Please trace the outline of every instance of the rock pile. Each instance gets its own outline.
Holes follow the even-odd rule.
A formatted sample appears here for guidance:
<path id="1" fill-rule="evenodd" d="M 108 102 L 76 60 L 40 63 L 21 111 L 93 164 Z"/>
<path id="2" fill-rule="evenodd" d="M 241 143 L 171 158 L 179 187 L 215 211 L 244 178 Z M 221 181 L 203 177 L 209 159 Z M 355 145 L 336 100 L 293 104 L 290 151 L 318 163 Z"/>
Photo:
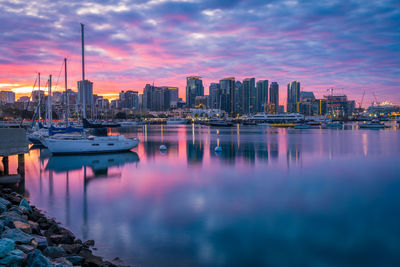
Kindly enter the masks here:
<path id="1" fill-rule="evenodd" d="M 9 189 L 1 189 L 0 194 L 0 266 L 26 266 L 31 267 L 38 266 L 49 267 L 58 266 L 62 267 L 71 266 L 119 266 L 104 260 L 100 257 L 93 255 L 90 247 L 94 245 L 94 241 L 90 240 L 83 242 L 79 239 L 75 237 L 73 233 L 59 225 L 54 219 L 48 218 L 42 214 L 40 210 L 33 206 L 29 205 L 28 201 L 21 196 Z"/>

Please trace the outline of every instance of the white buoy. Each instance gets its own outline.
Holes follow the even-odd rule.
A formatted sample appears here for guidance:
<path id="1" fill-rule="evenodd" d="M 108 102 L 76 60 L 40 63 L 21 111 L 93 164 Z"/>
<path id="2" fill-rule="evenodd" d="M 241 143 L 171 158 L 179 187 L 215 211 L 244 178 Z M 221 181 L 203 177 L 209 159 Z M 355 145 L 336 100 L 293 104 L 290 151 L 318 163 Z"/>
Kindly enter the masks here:
<path id="1" fill-rule="evenodd" d="M 222 152 L 222 148 L 220 146 L 216 146 L 218 147 L 215 147 L 215 152 Z"/>
<path id="2" fill-rule="evenodd" d="M 160 148 L 160 150 L 167 150 L 167 147 L 165 145 L 161 145 Z"/>

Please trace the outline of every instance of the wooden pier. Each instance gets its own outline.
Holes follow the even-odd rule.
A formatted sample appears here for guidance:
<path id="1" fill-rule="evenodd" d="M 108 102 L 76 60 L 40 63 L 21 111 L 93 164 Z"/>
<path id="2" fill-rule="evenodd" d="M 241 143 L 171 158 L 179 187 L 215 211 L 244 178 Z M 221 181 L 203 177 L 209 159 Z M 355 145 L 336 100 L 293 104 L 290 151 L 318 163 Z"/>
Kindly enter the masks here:
<path id="1" fill-rule="evenodd" d="M 0 155 L 2 158 L 3 171 L 0 174 L 0 185 L 13 184 L 18 184 L 18 187 L 24 186 L 25 170 L 25 165 L 24 154 L 28 152 L 28 142 L 26 137 L 26 133 L 25 129 L 21 128 L 0 128 Z M 9 163 L 9 157 L 14 155 L 18 155 L 18 166 L 16 174 L 10 174 Z"/>

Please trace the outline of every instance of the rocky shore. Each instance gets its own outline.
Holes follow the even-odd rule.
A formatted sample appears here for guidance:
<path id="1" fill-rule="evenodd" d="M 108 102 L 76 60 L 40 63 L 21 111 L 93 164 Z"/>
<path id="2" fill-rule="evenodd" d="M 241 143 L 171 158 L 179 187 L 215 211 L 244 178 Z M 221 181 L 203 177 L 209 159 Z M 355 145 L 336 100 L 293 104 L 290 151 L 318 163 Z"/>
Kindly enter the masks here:
<path id="1" fill-rule="evenodd" d="M 24 198 L 10 189 L 0 189 L 0 231 L 1 235 L 0 244 L 0 266 L 20 266 L 37 267 L 58 266 L 62 267 L 67 266 L 121 266 L 118 257 L 112 262 L 105 261 L 100 257 L 93 255 L 90 247 L 94 246 L 94 240 L 89 240 L 84 242 L 74 236 L 72 232 L 62 227 L 52 218 L 47 218 L 40 210 L 33 206 Z"/>

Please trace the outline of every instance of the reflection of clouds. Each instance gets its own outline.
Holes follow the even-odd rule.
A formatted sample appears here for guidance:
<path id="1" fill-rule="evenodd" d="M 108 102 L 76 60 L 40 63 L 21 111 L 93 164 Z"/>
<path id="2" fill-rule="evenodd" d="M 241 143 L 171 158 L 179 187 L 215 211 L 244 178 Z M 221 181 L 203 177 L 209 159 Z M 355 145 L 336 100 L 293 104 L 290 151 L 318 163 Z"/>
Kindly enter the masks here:
<path id="1" fill-rule="evenodd" d="M 286 130 L 262 135 L 247 132 L 245 127 L 240 134 L 240 147 L 236 145 L 236 130 L 221 130 L 218 136 L 226 154 L 216 157 L 211 149 L 217 138 L 208 128 L 196 129 L 196 140 L 193 148 L 191 126 L 175 129 L 164 129 L 163 135 L 164 141 L 175 145 L 176 152 L 163 156 L 153 151 L 153 146 L 159 149 L 160 129 L 148 131 L 148 143 L 138 168 L 133 164 L 125 164 L 122 168 L 109 166 L 109 174 L 118 169 L 121 173 L 121 179 L 96 179 L 84 186 L 82 168 L 69 172 L 69 208 L 73 219 L 68 226 L 79 235 L 87 233 L 87 238 L 95 239 L 100 254 L 113 258 L 117 255 L 133 265 L 156 266 L 176 264 L 186 266 L 211 265 L 240 266 L 281 265 L 312 265 L 316 262 L 331 265 L 356 261 L 360 266 L 383 261 L 383 266 L 399 258 L 395 252 L 400 242 L 397 233 L 400 184 L 396 180 L 400 170 L 396 160 L 399 154 L 397 136 L 388 132 L 385 138 L 377 138 L 376 132 L 368 132 L 368 154 L 364 158 L 361 132 L 353 132 L 354 137 L 333 134 L 329 131 L 318 132 L 317 136 L 309 135 L 286 135 Z M 48 203 L 50 196 L 48 187 L 39 190 L 39 177 L 37 167 L 38 158 L 32 157 L 33 165 L 27 164 L 26 188 L 30 190 L 33 203 L 61 221 L 65 222 L 66 173 L 54 171 L 53 184 L 53 206 Z M 188 153 L 195 153 L 201 144 L 203 151 L 202 168 L 194 168 L 188 161 Z M 302 158 L 302 166 L 291 164 L 292 171 L 286 172 L 287 157 L 295 161 L 299 154 Z M 83 188 L 86 188 L 87 212 L 82 211 Z M 43 172 L 44 186 L 48 185 L 49 173 Z M 370 250 L 371 242 L 380 246 L 381 250 Z M 333 161 L 327 160 L 330 151 L 335 151 Z M 87 218 L 87 228 L 80 232 L 81 226 Z M 220 163 L 230 160 L 236 163 L 231 165 Z M 266 162 L 264 156 L 275 159 Z M 372 147 L 381 146 L 379 150 Z M 181 142 L 176 141 L 178 135 Z"/>

